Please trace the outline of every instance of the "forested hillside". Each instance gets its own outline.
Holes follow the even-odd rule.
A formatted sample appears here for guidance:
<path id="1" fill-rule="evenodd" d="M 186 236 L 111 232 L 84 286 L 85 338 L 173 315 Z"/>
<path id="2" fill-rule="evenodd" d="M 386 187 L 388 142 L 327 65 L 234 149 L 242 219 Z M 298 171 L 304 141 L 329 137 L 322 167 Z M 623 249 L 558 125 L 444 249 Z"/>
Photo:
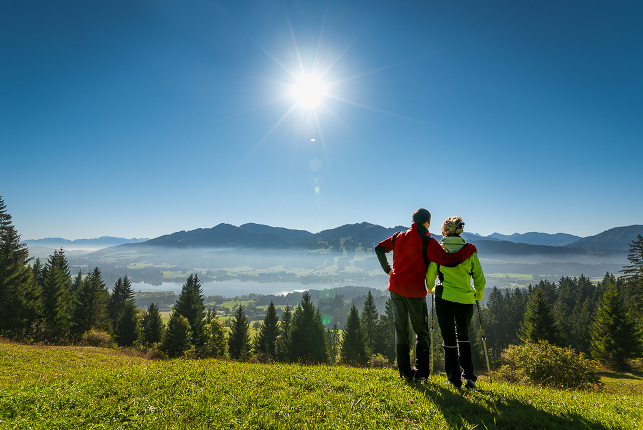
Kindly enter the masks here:
<path id="1" fill-rule="evenodd" d="M 110 288 L 104 281 L 99 267 L 72 275 L 64 250 L 55 251 L 45 263 L 30 260 L 4 204 L 0 198 L 0 335 L 9 338 L 51 343 L 109 343 L 152 350 L 170 357 L 190 354 L 199 357 L 226 357 L 245 360 L 255 357 L 259 360 L 364 365 L 376 359 L 391 363 L 395 360 L 392 305 L 386 296 L 365 288 L 366 295 L 347 297 L 340 291 L 305 292 L 282 297 L 246 297 L 230 308 L 223 306 L 224 298 L 204 298 L 198 273 L 190 274 L 173 306 L 167 324 L 160 317 L 159 303 L 150 303 L 145 310 L 137 308 L 129 278 L 125 275 Z M 610 367 L 624 369 L 629 367 L 632 360 L 641 356 L 641 328 L 643 324 L 643 237 L 639 236 L 630 246 L 627 265 L 622 269 L 624 276 L 617 277 L 607 272 L 600 282 L 594 283 L 585 276 L 563 277 L 557 282 L 542 280 L 526 289 L 504 289 L 490 286 L 480 318 L 489 338 L 488 345 L 492 365 L 499 366 L 503 351 L 513 344 L 544 341 L 588 355 Z M 257 320 L 256 333 L 251 339 L 249 323 Z M 435 348 L 435 365 L 439 368 L 441 361 L 439 348 Z M 475 348 L 479 368 L 482 348 Z M 476 339 L 476 328 L 472 327 L 471 339 Z M 225 325 L 222 320 L 226 313 L 230 316 Z M 347 288 L 344 293 L 355 292 Z M 436 344 L 440 343 L 437 331 Z"/>

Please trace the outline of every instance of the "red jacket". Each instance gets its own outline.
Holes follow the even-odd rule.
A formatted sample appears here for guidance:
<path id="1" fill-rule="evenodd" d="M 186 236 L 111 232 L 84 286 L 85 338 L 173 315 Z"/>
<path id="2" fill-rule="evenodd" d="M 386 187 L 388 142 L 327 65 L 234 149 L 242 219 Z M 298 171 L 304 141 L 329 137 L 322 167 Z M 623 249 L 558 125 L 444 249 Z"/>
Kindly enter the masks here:
<path id="1" fill-rule="evenodd" d="M 393 250 L 393 262 L 392 273 L 389 279 L 388 290 L 405 297 L 414 298 L 426 298 L 427 292 L 425 285 L 425 279 L 427 268 L 424 257 L 422 255 L 423 243 L 422 234 L 427 241 L 426 254 L 429 260 L 441 265 L 455 265 L 467 259 L 477 251 L 474 245 L 468 243 L 458 252 L 451 254 L 443 249 L 435 239 L 431 237 L 427 229 L 420 225 L 413 223 L 410 229 L 390 237 L 378 243 L 375 250 L 381 265 L 386 273 L 392 271 L 385 254 Z"/>

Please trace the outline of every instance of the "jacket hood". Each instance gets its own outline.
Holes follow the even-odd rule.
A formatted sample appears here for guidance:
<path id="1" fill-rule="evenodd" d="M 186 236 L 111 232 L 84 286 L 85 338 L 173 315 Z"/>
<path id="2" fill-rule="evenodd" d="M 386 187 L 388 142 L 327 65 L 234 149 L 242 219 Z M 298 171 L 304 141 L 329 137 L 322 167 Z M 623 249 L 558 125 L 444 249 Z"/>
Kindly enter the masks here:
<path id="1" fill-rule="evenodd" d="M 457 252 L 459 250 L 465 245 L 466 241 L 462 237 L 458 236 L 448 236 L 443 238 L 440 242 L 444 249 L 451 253 Z"/>

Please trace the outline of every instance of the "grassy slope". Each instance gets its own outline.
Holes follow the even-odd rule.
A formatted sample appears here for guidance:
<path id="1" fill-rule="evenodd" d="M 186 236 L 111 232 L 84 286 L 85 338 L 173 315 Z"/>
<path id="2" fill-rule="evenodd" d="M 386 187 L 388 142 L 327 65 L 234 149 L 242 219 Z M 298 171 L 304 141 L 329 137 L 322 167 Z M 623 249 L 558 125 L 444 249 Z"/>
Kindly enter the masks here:
<path id="1" fill-rule="evenodd" d="M 482 379 L 478 392 L 460 392 L 444 385 L 444 376 L 435 376 L 429 382 L 419 385 L 405 385 L 392 369 L 376 370 L 339 367 L 253 364 L 214 360 L 154 362 L 95 348 L 46 348 L 0 343 L 0 428 L 232 428 L 264 429 L 345 428 L 490 428 L 512 429 L 571 428 L 616 429 L 639 428 L 643 423 L 642 394 L 582 393 L 513 386 L 496 382 L 491 386 Z"/>

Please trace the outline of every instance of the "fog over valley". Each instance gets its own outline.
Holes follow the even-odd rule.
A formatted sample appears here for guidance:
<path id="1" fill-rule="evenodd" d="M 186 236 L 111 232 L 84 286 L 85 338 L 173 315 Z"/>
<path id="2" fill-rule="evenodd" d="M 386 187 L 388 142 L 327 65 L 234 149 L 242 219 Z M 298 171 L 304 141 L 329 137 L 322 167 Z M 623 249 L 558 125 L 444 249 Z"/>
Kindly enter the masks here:
<path id="1" fill-rule="evenodd" d="M 277 294 L 298 290 L 361 286 L 384 290 L 387 285 L 387 275 L 382 271 L 373 249 L 375 244 L 405 227 L 387 228 L 367 223 L 346 225 L 314 234 L 299 230 L 292 230 L 255 224 L 236 226 L 221 224 L 212 228 L 178 232 L 152 239 L 123 239 L 122 244 L 90 252 L 66 251 L 72 271 L 86 273 L 95 267 L 99 267 L 107 284 L 111 286 L 119 277 L 128 276 L 136 289 L 143 291 L 179 291 L 186 278 L 192 273 L 198 273 L 205 295 L 237 296 L 250 293 Z M 617 275 L 627 262 L 627 244 L 643 233 L 642 225 L 615 228 L 588 238 L 578 238 L 571 235 L 535 233 L 506 236 L 495 234 L 488 237 L 467 233 L 463 235 L 467 241 L 476 244 L 489 287 L 524 287 L 544 279 L 556 282 L 562 277 L 585 276 L 597 282 L 608 272 Z M 26 241 L 33 256 L 45 259 L 54 248 L 43 247 L 43 241 Z M 65 244 L 50 239 L 46 245 L 65 248 Z M 562 239 L 566 245 L 547 245 L 549 240 L 558 244 Z M 509 240 L 533 240 L 534 244 Z M 84 241 L 89 248 L 92 240 Z M 392 253 L 387 256 L 392 262 Z"/>

